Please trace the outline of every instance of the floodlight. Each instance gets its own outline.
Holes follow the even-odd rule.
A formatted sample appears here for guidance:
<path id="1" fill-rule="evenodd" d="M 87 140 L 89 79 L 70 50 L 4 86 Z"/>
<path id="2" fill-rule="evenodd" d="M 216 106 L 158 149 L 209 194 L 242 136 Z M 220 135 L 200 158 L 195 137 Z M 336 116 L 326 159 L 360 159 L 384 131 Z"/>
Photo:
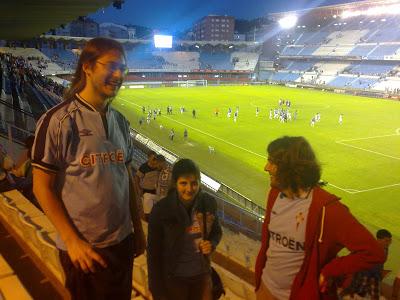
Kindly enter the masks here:
<path id="1" fill-rule="evenodd" d="M 172 36 L 166 35 L 154 35 L 154 43 L 156 48 L 172 48 Z"/>
<path id="2" fill-rule="evenodd" d="M 283 18 L 278 21 L 280 25 L 283 29 L 287 29 L 291 28 L 295 26 L 298 20 L 298 18 L 297 17 L 293 15 L 290 15 Z"/>

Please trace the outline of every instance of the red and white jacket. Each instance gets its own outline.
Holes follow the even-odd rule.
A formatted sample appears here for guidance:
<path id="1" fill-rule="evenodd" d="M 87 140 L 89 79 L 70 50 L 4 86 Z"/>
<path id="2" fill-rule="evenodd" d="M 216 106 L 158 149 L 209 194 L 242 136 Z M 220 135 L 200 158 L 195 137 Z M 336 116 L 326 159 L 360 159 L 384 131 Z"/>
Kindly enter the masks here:
<path id="1" fill-rule="evenodd" d="M 307 220 L 305 243 L 305 257 L 302 265 L 292 284 L 290 300 L 296 300 L 337 299 L 336 292 L 332 287 L 322 294 L 319 287 L 319 277 L 321 272 L 327 280 L 365 270 L 384 262 L 385 256 L 383 249 L 377 242 L 369 231 L 355 219 L 346 206 L 340 203 L 339 198 L 316 186 L 313 190 L 313 195 Z M 266 253 L 269 246 L 269 236 L 268 227 L 272 208 L 280 191 L 272 187 L 269 193 L 265 218 L 262 229 L 262 244 L 256 262 L 255 269 L 256 291 L 260 285 L 262 273 L 267 260 Z M 337 257 L 338 252 L 346 247 L 350 252 L 348 256 Z"/>

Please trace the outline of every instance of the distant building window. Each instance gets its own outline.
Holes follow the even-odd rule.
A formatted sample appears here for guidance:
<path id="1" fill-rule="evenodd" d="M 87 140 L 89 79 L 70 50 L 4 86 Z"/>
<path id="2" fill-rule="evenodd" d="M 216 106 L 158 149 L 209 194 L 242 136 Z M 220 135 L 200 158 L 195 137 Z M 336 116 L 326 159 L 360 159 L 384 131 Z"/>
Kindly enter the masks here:
<path id="1" fill-rule="evenodd" d="M 220 25 L 223 27 L 225 27 L 225 24 Z"/>
<path id="2" fill-rule="evenodd" d="M 216 22 L 220 22 L 220 19 L 216 19 Z"/>
<path id="3" fill-rule="evenodd" d="M 221 22 L 226 22 L 226 20 L 224 19 L 222 19 Z"/>

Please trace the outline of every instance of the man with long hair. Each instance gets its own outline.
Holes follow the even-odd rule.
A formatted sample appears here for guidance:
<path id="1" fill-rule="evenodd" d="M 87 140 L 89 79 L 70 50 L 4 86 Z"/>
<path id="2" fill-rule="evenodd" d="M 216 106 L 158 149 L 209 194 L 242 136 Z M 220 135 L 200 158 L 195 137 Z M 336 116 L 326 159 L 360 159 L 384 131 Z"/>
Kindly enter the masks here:
<path id="1" fill-rule="evenodd" d="M 382 248 L 364 226 L 356 220 L 345 206 L 341 204 L 338 197 L 322 189 L 320 184 L 321 168 L 311 147 L 305 138 L 284 136 L 273 141 L 267 146 L 268 161 L 264 169 L 270 176 L 270 182 L 271 188 L 268 195 L 266 213 L 262 231 L 262 245 L 257 258 L 255 270 L 257 299 L 270 300 L 294 299 L 299 300 L 337 299 L 334 279 L 362 270 L 368 269 L 376 264 L 383 263 L 385 256 Z M 338 252 L 345 247 L 351 252 L 348 256 L 337 257 Z"/>
<path id="2" fill-rule="evenodd" d="M 124 50 L 118 41 L 104 38 L 96 38 L 87 42 L 80 56 L 72 84 L 65 96 L 63 102 L 46 112 L 38 122 L 32 153 L 33 161 L 33 187 L 34 193 L 47 216 L 54 225 L 58 233 L 56 244 L 60 252 L 60 261 L 66 276 L 66 286 L 74 299 L 131 299 L 133 257 L 144 253 L 145 243 L 143 232 L 134 197 L 131 174 L 129 164 L 133 154 L 133 149 L 128 121 L 117 111 L 111 107 L 110 102 L 117 94 L 127 72 Z"/>

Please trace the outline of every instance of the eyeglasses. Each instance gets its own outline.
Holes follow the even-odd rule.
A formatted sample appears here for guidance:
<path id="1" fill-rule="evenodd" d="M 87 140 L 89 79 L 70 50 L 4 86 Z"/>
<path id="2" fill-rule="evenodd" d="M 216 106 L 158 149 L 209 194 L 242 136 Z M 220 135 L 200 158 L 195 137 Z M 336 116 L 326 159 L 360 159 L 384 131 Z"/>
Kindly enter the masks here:
<path id="1" fill-rule="evenodd" d="M 98 61 L 95 62 L 105 66 L 110 72 L 113 72 L 117 70 L 120 70 L 122 74 L 127 75 L 129 71 L 129 69 L 127 66 L 127 65 L 116 62 L 111 62 L 105 63 Z"/>

